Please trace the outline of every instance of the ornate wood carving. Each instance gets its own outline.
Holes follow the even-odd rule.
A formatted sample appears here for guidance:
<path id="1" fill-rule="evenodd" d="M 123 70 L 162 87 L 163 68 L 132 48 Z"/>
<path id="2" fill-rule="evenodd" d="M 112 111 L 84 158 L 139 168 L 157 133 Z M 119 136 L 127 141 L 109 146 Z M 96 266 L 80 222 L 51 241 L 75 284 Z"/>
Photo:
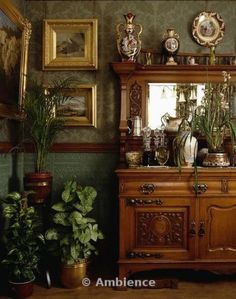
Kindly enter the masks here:
<path id="1" fill-rule="evenodd" d="M 228 180 L 226 179 L 222 179 L 221 182 L 221 192 L 226 193 L 228 193 Z"/>
<path id="2" fill-rule="evenodd" d="M 183 212 L 138 212 L 136 216 L 136 227 L 137 235 L 136 233 L 137 242 L 137 246 L 157 246 L 164 247 L 162 246 L 175 247 L 182 247 L 184 239 L 184 217 Z"/>
<path id="3" fill-rule="evenodd" d="M 128 252 L 127 255 L 128 258 L 159 258 L 163 257 L 163 255 L 159 253 L 149 253 L 149 252 L 131 251 L 132 252 Z"/>
<path id="4" fill-rule="evenodd" d="M 140 85 L 136 81 L 131 85 L 129 94 L 130 104 L 130 117 L 132 118 L 135 116 L 142 116 L 142 89 Z"/>
<path id="5" fill-rule="evenodd" d="M 158 205 L 159 206 L 163 204 L 163 201 L 160 199 L 144 199 L 132 198 L 128 198 L 126 201 L 127 205 L 136 206 Z"/>

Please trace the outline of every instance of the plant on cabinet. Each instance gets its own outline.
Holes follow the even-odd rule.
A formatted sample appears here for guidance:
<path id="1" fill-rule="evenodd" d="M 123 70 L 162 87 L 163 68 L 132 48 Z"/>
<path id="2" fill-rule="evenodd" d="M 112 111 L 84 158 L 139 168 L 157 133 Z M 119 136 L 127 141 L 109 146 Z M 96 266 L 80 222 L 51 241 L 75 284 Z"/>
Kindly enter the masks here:
<path id="1" fill-rule="evenodd" d="M 45 234 L 46 240 L 51 240 L 51 251 L 55 253 L 60 257 L 61 263 L 61 281 L 64 286 L 70 288 L 74 288 L 80 286 L 82 279 L 86 276 L 87 262 L 93 254 L 97 254 L 95 244 L 99 239 L 103 239 L 103 235 L 96 222 L 93 218 L 88 217 L 88 213 L 92 211 L 95 198 L 96 198 L 97 194 L 96 190 L 91 186 L 87 186 L 83 187 L 74 180 L 66 181 L 60 200 L 53 205 L 52 209 L 54 213 L 52 221 L 53 221 L 52 227 L 47 230 Z"/>
<path id="2" fill-rule="evenodd" d="M 5 223 L 3 231 L 3 245 L 5 253 L 4 257 L 1 263 L 5 267 L 8 274 L 8 278 L 12 287 L 16 294 L 17 298 L 24 298 L 30 296 L 33 291 L 33 282 L 35 277 L 35 273 L 38 269 L 38 265 L 44 244 L 44 237 L 39 231 L 40 226 L 35 208 L 28 206 L 28 200 L 27 196 L 23 196 L 17 192 L 13 192 L 8 194 L 7 198 L 2 201 L 3 216 L 5 220 Z"/>
<path id="3" fill-rule="evenodd" d="M 59 106 L 66 102 L 70 97 L 66 96 L 63 91 L 76 81 L 71 77 L 63 80 L 57 79 L 52 81 L 46 89 L 44 85 L 39 83 L 36 81 L 30 81 L 27 88 L 24 99 L 24 109 L 25 117 L 23 123 L 25 132 L 32 142 L 34 147 L 35 157 L 35 172 L 25 173 L 25 190 L 34 190 L 35 194 L 32 196 L 32 200 L 37 203 L 43 202 L 47 197 L 48 199 L 51 190 L 52 178 L 52 174 L 45 170 L 47 156 L 49 152 L 50 148 L 59 132 L 63 129 L 64 121 L 63 119 L 57 116 L 55 112 L 58 106 Z"/>

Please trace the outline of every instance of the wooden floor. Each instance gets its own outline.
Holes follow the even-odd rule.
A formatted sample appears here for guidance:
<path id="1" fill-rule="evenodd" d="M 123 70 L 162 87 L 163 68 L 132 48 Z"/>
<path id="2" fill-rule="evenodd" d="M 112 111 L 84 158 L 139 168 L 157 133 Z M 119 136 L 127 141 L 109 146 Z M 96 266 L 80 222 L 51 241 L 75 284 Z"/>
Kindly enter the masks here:
<path id="1" fill-rule="evenodd" d="M 88 287 L 80 287 L 76 289 L 66 289 L 59 286 L 48 289 L 44 285 L 36 284 L 34 287 L 34 292 L 30 299 L 88 299 L 92 298 L 101 299 L 171 299 L 236 299 L 236 276 L 224 276 L 206 275 L 201 273 L 197 276 L 188 272 L 186 276 L 180 275 L 177 289 L 164 288 L 160 289 L 131 289 L 129 288 L 125 291 L 118 291 L 108 287 L 95 286 L 96 280 L 92 281 L 92 285 Z M 1 299 L 11 298 L 8 296 L 0 296 Z"/>

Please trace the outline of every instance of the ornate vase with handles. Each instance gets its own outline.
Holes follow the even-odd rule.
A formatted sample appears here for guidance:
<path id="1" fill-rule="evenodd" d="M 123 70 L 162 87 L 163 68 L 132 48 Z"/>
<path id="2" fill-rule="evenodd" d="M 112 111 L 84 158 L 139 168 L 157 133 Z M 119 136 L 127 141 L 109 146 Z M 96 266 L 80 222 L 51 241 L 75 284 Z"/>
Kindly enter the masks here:
<path id="1" fill-rule="evenodd" d="M 133 21 L 135 17 L 136 16 L 131 13 L 127 13 L 129 14 L 124 15 L 125 21 L 126 19 L 126 24 L 118 24 L 116 28 L 117 34 L 117 46 L 119 53 L 122 57 L 122 61 L 130 61 L 135 62 L 138 55 L 141 49 L 141 42 L 140 38 L 139 38 L 142 31 L 142 26 L 139 24 L 134 24 Z"/>
<path id="2" fill-rule="evenodd" d="M 168 114 L 170 113 L 165 113 L 161 118 L 162 126 L 163 126 L 165 131 L 171 133 L 178 132 L 179 127 L 182 121 L 182 118 L 178 117 L 173 117 Z"/>

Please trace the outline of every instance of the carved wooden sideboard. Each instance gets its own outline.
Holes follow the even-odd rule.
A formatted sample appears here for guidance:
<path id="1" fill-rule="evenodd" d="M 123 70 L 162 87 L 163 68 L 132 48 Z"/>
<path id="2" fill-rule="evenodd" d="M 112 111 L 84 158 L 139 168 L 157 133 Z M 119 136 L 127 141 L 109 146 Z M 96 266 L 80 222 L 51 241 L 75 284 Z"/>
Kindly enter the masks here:
<path id="1" fill-rule="evenodd" d="M 119 178 L 119 238 L 120 242 L 119 255 L 119 274 L 120 278 L 128 276 L 135 272 L 154 269 L 179 268 L 208 269 L 214 271 L 231 272 L 236 270 L 236 168 L 198 168 L 198 181 L 194 172 L 194 168 L 183 168 L 181 173 L 174 167 L 161 168 L 141 167 L 134 169 L 128 169 L 125 162 L 125 152 L 135 150 L 142 150 L 142 137 L 129 135 L 127 124 L 128 119 L 137 116 L 142 116 L 143 126 L 147 126 L 148 96 L 148 82 L 160 82 L 167 83 L 174 82 L 179 83 L 222 82 L 222 70 L 231 73 L 231 82 L 236 85 L 236 66 L 226 65 L 217 65 L 213 66 L 199 65 L 194 66 L 186 65 L 171 66 L 161 65 L 143 65 L 136 63 L 125 62 L 121 63 L 112 63 L 113 70 L 118 74 L 120 81 L 121 104 L 120 121 L 120 161 L 119 168 L 116 172 Z"/>
<path id="2" fill-rule="evenodd" d="M 120 223 L 119 230 L 120 234 L 119 269 L 119 278 L 127 277 L 135 272 L 154 269 L 177 268 L 205 269 L 227 273 L 236 270 L 236 168 L 202 168 L 198 170 L 198 178 L 197 185 L 193 169 L 189 168 L 182 169 L 181 175 L 175 167 L 154 169 L 142 167 L 138 169 L 120 169 L 116 171 L 119 178 L 119 197 L 120 213 L 119 217 Z"/>

